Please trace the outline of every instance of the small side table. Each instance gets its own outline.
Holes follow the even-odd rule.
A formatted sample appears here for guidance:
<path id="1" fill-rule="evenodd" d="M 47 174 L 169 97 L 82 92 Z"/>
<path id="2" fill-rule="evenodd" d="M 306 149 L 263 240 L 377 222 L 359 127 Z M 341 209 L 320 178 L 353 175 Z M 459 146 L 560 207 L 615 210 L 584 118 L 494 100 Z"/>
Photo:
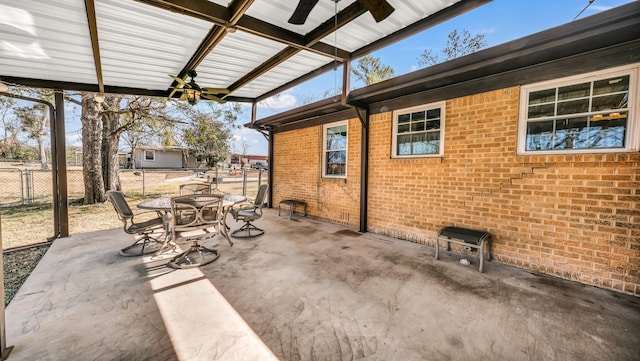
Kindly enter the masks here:
<path id="1" fill-rule="evenodd" d="M 281 211 L 283 206 L 287 207 L 288 205 L 290 214 L 290 219 L 292 219 L 296 206 L 303 206 L 303 216 L 306 216 L 307 209 L 307 205 L 305 201 L 290 199 L 286 199 L 279 202 L 279 211 L 278 215 L 280 216 L 281 215 Z"/>

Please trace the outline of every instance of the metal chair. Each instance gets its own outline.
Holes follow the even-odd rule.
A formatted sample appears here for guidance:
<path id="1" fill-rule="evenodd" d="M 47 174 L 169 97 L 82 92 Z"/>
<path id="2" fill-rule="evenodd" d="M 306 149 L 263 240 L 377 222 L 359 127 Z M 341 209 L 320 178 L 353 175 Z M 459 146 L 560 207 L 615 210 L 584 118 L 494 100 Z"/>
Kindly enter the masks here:
<path id="1" fill-rule="evenodd" d="M 113 206 L 119 218 L 123 223 L 123 228 L 126 233 L 134 235 L 135 242 L 119 251 L 120 255 L 125 256 L 139 256 L 154 253 L 160 249 L 165 242 L 151 236 L 152 234 L 162 230 L 165 235 L 164 225 L 162 217 L 155 212 L 157 216 L 148 220 L 140 221 L 135 221 L 136 217 L 140 218 L 141 215 L 151 213 L 150 211 L 140 212 L 136 214 L 133 213 L 121 191 L 107 191 L 106 194 Z"/>
<path id="2" fill-rule="evenodd" d="M 237 221 L 242 221 L 246 223 L 240 228 L 231 233 L 232 236 L 238 238 L 246 238 L 258 236 L 263 234 L 264 230 L 250 223 L 262 217 L 262 209 L 265 202 L 268 188 L 268 184 L 262 184 L 259 188 L 255 199 L 250 206 L 237 209 L 233 209 L 230 211 L 233 217 Z"/>
<path id="3" fill-rule="evenodd" d="M 208 248 L 198 242 L 212 238 L 220 234 L 220 229 L 222 222 L 223 209 L 222 205 L 223 197 L 218 195 L 202 194 L 194 194 L 192 195 L 177 196 L 171 198 L 171 221 L 170 230 L 173 242 L 186 241 L 192 242 L 189 249 L 171 259 L 167 265 L 173 268 L 193 268 L 213 262 L 220 256 L 216 249 Z"/>
<path id="4" fill-rule="evenodd" d="M 186 183 L 188 184 L 184 184 L 180 185 L 179 195 L 202 194 L 207 194 L 211 193 L 211 184 L 203 183 Z"/>

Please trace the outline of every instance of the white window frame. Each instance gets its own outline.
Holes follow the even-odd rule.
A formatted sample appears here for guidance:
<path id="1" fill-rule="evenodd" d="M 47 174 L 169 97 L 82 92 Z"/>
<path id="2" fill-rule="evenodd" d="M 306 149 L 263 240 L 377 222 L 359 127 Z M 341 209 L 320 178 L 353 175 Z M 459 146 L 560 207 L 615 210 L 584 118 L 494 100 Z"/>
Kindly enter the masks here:
<path id="1" fill-rule="evenodd" d="M 156 159 L 156 154 L 155 150 L 144 150 L 143 157 L 144 157 L 144 161 L 155 161 Z M 151 152 L 152 156 L 153 155 L 152 159 L 148 159 L 147 156 L 147 152 Z"/>
<path id="2" fill-rule="evenodd" d="M 322 138 L 323 144 L 322 151 L 323 149 L 322 160 L 322 178 L 347 179 L 347 174 L 348 156 L 349 132 L 348 121 L 342 121 L 326 124 L 324 124 L 322 128 L 323 134 Z M 347 126 L 347 135 L 344 149 L 331 149 L 331 151 L 344 150 L 345 154 L 345 171 L 344 175 L 327 174 L 327 168 L 326 170 L 327 160 L 327 152 L 329 151 L 327 148 L 327 132 L 329 128 L 339 127 L 338 126 Z"/>
<path id="3" fill-rule="evenodd" d="M 612 68 L 594 72 L 537 83 L 522 86 L 520 95 L 518 129 L 517 150 L 518 155 L 570 154 L 589 153 L 608 153 L 633 152 L 639 150 L 639 141 L 638 136 L 640 123 L 637 108 L 640 104 L 640 98 L 638 82 L 638 75 L 640 72 L 640 63 Z M 617 76 L 625 76 L 629 74 L 629 90 L 627 127 L 625 131 L 624 147 L 614 148 L 563 149 L 545 150 L 526 150 L 527 121 L 529 102 L 529 94 L 532 92 L 573 85 L 587 82 L 591 82 Z M 580 115 L 587 116 L 592 113 L 584 113 Z"/>
<path id="4" fill-rule="evenodd" d="M 391 157 L 399 159 L 408 158 L 442 157 L 444 154 L 444 146 L 445 136 L 444 132 L 445 126 L 445 114 L 446 110 L 445 106 L 446 102 L 442 101 L 413 107 L 396 110 L 392 113 L 393 117 L 391 151 Z M 406 155 L 398 154 L 397 150 L 398 130 L 398 120 L 399 116 L 405 114 L 436 109 L 440 108 L 440 127 L 438 131 L 440 136 L 438 153 L 422 154 L 412 154 Z"/>

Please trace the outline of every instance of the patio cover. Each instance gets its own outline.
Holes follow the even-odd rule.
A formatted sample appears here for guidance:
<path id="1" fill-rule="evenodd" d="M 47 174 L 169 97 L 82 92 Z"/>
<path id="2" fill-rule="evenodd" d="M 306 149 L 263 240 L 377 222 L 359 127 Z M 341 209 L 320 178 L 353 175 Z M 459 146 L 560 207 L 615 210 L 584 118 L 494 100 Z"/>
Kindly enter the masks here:
<path id="1" fill-rule="evenodd" d="M 303 25 L 288 24 L 288 20 L 299 1 L 263 0 L 101 0 L 26 0 L 22 1 L 0 0 L 0 80 L 6 83 L 58 89 L 168 97 L 175 82 L 169 75 L 184 77 L 191 70 L 197 70 L 197 83 L 202 87 L 223 88 L 231 92 L 225 100 L 255 103 L 373 51 L 486 3 L 491 0 L 431 0 L 389 1 L 396 10 L 379 24 L 359 1 L 343 0 L 336 4 L 331 0 L 322 0 L 316 5 Z"/>

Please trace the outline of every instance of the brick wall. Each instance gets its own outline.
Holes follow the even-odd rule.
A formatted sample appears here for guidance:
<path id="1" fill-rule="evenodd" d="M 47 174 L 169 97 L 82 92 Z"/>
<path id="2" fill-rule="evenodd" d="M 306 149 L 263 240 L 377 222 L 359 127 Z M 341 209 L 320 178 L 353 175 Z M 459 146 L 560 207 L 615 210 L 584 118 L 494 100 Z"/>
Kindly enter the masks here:
<path id="1" fill-rule="evenodd" d="M 445 111 L 444 158 L 391 159 L 392 112 L 373 115 L 370 120 L 368 231 L 434 246 L 436 232 L 444 226 L 452 225 L 489 231 L 494 237 L 492 251 L 496 261 L 597 286 L 640 295 L 640 153 L 530 156 L 516 156 L 519 87 L 515 87 L 446 101 Z M 360 149 L 360 123 L 353 119 L 349 123 L 348 180 L 326 180 L 321 178 L 322 126 L 276 134 L 274 138 L 274 205 L 282 198 L 300 198 L 308 202 L 310 214 L 321 218 L 355 227 L 359 225 Z M 347 222 L 344 218 L 344 211 L 350 215 Z"/>
<path id="2" fill-rule="evenodd" d="M 371 120 L 368 227 L 371 231 L 434 246 L 435 233 L 444 226 L 453 225 L 490 231 L 494 238 L 492 254 L 497 261 L 585 283 L 640 295 L 640 155 L 635 153 L 529 156 L 516 156 L 519 87 L 515 87 L 446 101 L 445 138 L 445 156 L 439 158 L 390 159 L 392 113 L 377 114 Z"/>
<path id="3" fill-rule="evenodd" d="M 274 153 L 273 168 L 274 172 L 273 197 L 273 203 L 275 207 L 280 200 L 292 198 L 306 201 L 308 206 L 307 211 L 309 215 L 346 225 L 357 229 L 360 222 L 359 214 L 360 196 L 361 128 L 360 121 L 356 119 L 351 119 L 348 124 L 347 179 L 334 179 L 322 178 L 322 125 L 303 129 L 274 134 Z"/>

